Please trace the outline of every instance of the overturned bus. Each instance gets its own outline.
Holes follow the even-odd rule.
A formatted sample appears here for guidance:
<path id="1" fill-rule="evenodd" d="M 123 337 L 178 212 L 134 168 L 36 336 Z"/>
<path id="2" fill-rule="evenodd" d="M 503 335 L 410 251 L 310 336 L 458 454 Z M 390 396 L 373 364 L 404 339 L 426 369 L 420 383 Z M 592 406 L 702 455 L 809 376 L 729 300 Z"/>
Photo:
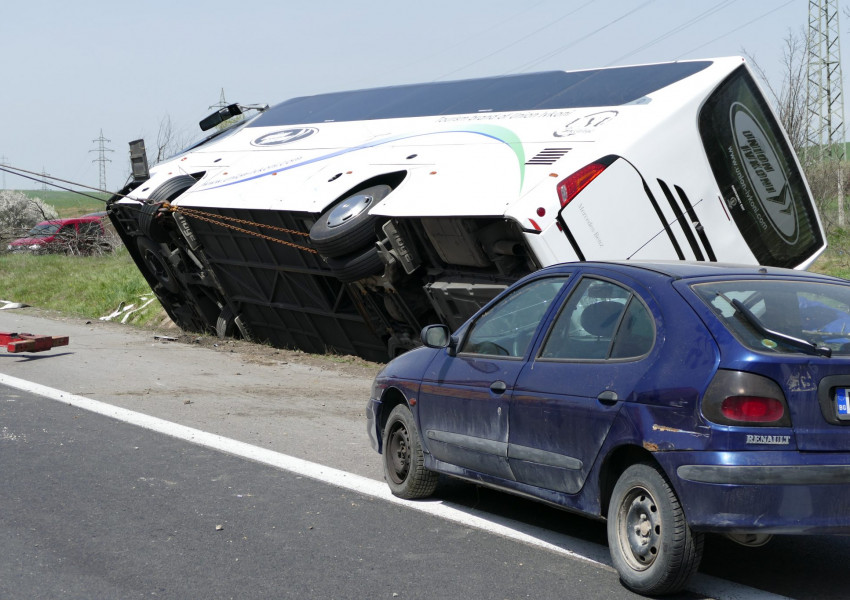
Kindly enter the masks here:
<path id="1" fill-rule="evenodd" d="M 415 346 L 421 326 L 438 321 L 455 328 L 509 284 L 529 272 L 557 262 L 600 259 L 662 259 L 731 262 L 805 268 L 825 249 L 825 236 L 803 174 L 787 138 L 742 58 L 736 57 L 565 72 L 550 72 L 338 92 L 291 99 L 247 118 L 149 170 L 135 156 L 133 181 L 109 200 L 108 215 L 169 316 L 184 330 L 232 335 L 311 352 L 347 353 L 381 361 Z M 201 122 L 205 129 L 247 108 L 232 104 Z"/>

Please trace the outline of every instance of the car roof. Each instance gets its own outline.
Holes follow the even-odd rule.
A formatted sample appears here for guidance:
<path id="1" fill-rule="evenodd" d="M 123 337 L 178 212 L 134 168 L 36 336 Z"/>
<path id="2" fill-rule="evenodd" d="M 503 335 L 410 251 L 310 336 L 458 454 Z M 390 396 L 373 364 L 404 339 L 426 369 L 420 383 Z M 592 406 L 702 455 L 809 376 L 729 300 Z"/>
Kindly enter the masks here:
<path id="1" fill-rule="evenodd" d="M 677 261 L 673 260 L 667 261 L 592 261 L 565 263 L 544 269 L 562 270 L 566 267 L 584 267 L 608 269 L 626 274 L 652 273 L 674 279 L 691 279 L 724 276 L 738 277 L 771 275 L 814 280 L 819 279 L 846 283 L 847 280 L 823 274 L 799 270 L 767 266 L 712 262 Z"/>

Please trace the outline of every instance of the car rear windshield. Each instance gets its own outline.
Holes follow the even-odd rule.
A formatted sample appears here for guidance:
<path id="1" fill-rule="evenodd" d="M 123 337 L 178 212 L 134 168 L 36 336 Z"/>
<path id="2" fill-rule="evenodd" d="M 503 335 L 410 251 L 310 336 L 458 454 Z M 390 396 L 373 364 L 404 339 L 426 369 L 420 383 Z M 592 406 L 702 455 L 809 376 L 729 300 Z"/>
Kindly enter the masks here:
<path id="1" fill-rule="evenodd" d="M 712 310 L 725 327 L 740 341 L 749 348 L 763 352 L 800 353 L 799 347 L 759 330 L 739 307 L 747 309 L 766 329 L 832 349 L 833 354 L 850 355 L 850 285 L 838 283 L 812 282 L 789 280 L 764 279 L 760 280 L 726 281 L 695 284 L 690 287 Z"/>
<path id="2" fill-rule="evenodd" d="M 712 169 L 726 205 L 741 233 L 760 264 L 785 267 L 798 267 L 824 244 L 814 206 L 790 147 L 747 70 L 742 66 L 726 79 L 706 102 L 699 115 L 699 130 Z"/>
<path id="3" fill-rule="evenodd" d="M 661 88 L 681 80 L 710 66 L 711 61 L 694 61 L 569 72 L 558 71 L 443 82 L 437 82 L 322 94 L 291 99 L 275 106 L 250 123 L 248 127 L 261 127 L 329 122 L 463 114 L 482 112 L 502 112 L 620 105 L 635 101 Z"/>

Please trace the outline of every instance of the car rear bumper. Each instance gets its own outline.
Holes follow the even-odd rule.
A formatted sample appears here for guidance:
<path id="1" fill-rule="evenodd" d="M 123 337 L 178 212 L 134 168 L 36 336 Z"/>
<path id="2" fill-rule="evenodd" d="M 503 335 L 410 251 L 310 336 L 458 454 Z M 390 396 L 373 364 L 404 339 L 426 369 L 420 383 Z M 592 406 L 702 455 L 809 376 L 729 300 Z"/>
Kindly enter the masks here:
<path id="1" fill-rule="evenodd" d="M 802 454 L 795 451 L 759 452 L 677 452 L 655 454 L 673 481 L 691 527 L 697 531 L 774 533 L 781 534 L 850 533 L 850 453 L 828 453 Z"/>

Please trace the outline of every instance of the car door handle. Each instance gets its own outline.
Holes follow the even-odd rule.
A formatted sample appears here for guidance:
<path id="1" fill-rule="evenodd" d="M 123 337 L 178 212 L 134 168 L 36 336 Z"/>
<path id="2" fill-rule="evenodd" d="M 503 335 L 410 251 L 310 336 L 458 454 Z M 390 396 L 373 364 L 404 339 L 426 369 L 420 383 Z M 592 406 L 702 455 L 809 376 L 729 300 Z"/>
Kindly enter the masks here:
<path id="1" fill-rule="evenodd" d="M 490 385 L 490 390 L 497 394 L 502 394 L 507 390 L 507 386 L 505 382 L 500 380 L 497 380 Z"/>
<path id="2" fill-rule="evenodd" d="M 597 396 L 597 400 L 601 403 L 607 405 L 614 405 L 618 400 L 618 396 L 616 392 L 612 390 L 606 390 L 601 393 Z"/>

